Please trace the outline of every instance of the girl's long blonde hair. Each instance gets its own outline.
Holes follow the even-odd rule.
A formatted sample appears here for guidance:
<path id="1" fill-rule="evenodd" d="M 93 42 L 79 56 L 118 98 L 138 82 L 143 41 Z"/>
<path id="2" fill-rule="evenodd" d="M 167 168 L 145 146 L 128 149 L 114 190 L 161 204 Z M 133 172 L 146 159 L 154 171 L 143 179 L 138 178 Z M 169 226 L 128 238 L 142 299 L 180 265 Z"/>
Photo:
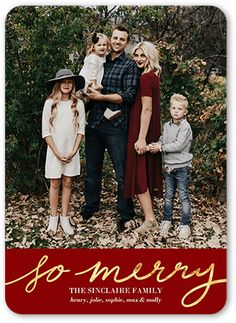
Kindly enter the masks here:
<path id="1" fill-rule="evenodd" d="M 61 101 L 62 97 L 62 94 L 60 90 L 60 81 L 56 81 L 53 87 L 52 92 L 49 97 L 50 98 L 53 100 L 51 108 L 51 116 L 49 120 L 49 121 L 52 127 L 53 125 L 53 121 L 57 113 L 57 104 Z M 70 98 L 72 101 L 71 109 L 72 109 L 74 115 L 73 118 L 73 123 L 75 128 L 78 127 L 78 123 L 77 120 L 79 113 L 76 107 L 77 105 L 78 99 L 76 95 L 75 88 L 75 82 L 73 79 L 73 88 L 70 94 Z"/>
<path id="2" fill-rule="evenodd" d="M 132 55 L 134 55 L 136 50 L 138 49 L 142 49 L 144 53 L 144 54 L 147 58 L 148 61 L 146 66 L 144 68 L 144 73 L 151 71 L 153 71 L 159 76 L 161 72 L 161 67 L 159 63 L 159 54 L 157 48 L 151 43 L 146 41 L 142 41 L 135 46 L 132 52 Z"/>

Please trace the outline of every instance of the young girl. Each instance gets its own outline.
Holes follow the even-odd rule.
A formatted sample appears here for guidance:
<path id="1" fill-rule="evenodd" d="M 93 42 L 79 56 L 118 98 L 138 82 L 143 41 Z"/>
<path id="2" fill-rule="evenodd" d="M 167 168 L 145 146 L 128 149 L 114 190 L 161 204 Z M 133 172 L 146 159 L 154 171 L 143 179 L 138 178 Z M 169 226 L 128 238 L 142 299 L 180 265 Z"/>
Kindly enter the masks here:
<path id="1" fill-rule="evenodd" d="M 101 90 L 102 86 L 101 84 L 104 72 L 104 64 L 106 61 L 106 56 L 110 48 L 110 44 L 109 40 L 107 36 L 101 33 L 94 33 L 88 43 L 86 50 L 86 56 L 84 60 L 84 64 L 79 74 L 85 78 L 85 89 L 84 87 L 85 92 L 89 91 L 88 87 L 92 86 L 91 87 L 97 90 Z M 105 111 L 104 116 L 108 119 L 112 119 L 120 114 L 120 110 L 112 112 L 108 107 Z"/>
<path id="2" fill-rule="evenodd" d="M 78 90 L 83 88 L 85 82 L 83 76 L 74 75 L 73 72 L 67 69 L 60 69 L 56 74 L 55 78 L 48 81 L 45 83 L 53 90 L 44 105 L 42 119 L 42 136 L 46 141 L 48 146 L 47 151 L 45 170 L 45 177 L 50 179 L 50 191 L 49 195 L 50 205 L 50 215 L 49 224 L 47 230 L 56 235 L 58 224 L 58 217 L 57 212 L 59 196 L 59 189 L 62 182 L 62 205 L 60 219 L 60 224 L 65 234 L 70 235 L 74 233 L 69 221 L 68 214 L 72 183 L 72 177 L 80 174 L 80 158 L 78 150 L 84 134 L 85 122 L 85 114 L 83 102 L 77 98 L 75 94 Z"/>
<path id="3" fill-rule="evenodd" d="M 87 91 L 88 85 L 92 83 L 92 86 L 98 89 L 102 89 L 101 83 L 104 72 L 103 64 L 105 63 L 106 59 L 106 55 L 109 49 L 109 40 L 107 36 L 101 33 L 94 33 L 87 45 L 86 52 L 86 56 L 84 60 L 84 64 L 79 74 L 85 78 L 85 91 Z"/>

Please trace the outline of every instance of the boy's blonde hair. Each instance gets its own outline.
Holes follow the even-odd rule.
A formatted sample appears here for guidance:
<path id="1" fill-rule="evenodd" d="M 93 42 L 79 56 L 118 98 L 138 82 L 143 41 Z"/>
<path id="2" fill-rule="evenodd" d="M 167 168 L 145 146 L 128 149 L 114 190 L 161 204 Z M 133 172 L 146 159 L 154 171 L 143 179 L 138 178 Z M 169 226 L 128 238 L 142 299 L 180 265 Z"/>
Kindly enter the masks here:
<path id="1" fill-rule="evenodd" d="M 147 57 L 148 63 L 146 67 L 145 65 L 144 72 L 154 71 L 157 75 L 160 75 L 161 71 L 161 68 L 159 62 L 159 54 L 157 49 L 152 43 L 145 41 L 138 43 L 134 48 L 132 52 L 133 56 L 134 55 L 136 50 L 138 49 L 142 49 L 144 53 L 144 55 Z"/>
<path id="2" fill-rule="evenodd" d="M 86 49 L 86 55 L 87 55 L 91 54 L 94 50 L 94 45 L 95 45 L 93 41 L 92 40 L 93 36 L 92 35 L 89 39 Z M 100 39 L 100 38 L 104 39 L 107 43 L 107 50 L 110 50 L 110 42 L 108 36 L 107 36 L 104 34 L 100 33 L 96 33 L 96 37 Z"/>
<path id="3" fill-rule="evenodd" d="M 171 105 L 173 101 L 177 101 L 182 103 L 183 107 L 187 110 L 188 110 L 188 101 L 186 97 L 180 94 L 176 93 L 172 95 L 170 99 L 170 105 Z"/>

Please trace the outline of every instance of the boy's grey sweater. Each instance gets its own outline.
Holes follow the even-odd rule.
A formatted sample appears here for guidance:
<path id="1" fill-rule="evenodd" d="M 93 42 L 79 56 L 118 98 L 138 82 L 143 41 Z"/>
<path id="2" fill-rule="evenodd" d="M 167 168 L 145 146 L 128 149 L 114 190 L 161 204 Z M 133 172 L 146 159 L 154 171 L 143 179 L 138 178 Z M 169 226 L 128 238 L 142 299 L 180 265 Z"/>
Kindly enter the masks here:
<path id="1" fill-rule="evenodd" d="M 182 167 L 189 166 L 193 157 L 192 153 L 189 153 L 191 145 L 192 139 L 192 131 L 190 125 L 185 118 L 178 123 L 174 123 L 170 121 L 164 124 L 163 134 L 157 143 L 163 145 L 162 148 L 165 166 L 172 168 L 178 168 Z"/>

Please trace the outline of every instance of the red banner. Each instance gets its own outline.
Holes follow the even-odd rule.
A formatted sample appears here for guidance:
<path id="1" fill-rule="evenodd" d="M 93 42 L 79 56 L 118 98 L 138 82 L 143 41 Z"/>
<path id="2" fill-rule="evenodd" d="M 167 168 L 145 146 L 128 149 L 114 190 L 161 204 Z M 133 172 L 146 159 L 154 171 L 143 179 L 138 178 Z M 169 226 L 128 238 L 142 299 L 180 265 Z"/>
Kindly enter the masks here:
<path id="1" fill-rule="evenodd" d="M 20 314 L 44 314 L 48 313 L 69 314 L 159 314 L 184 314 L 197 313 L 208 314 L 217 312 L 224 306 L 226 299 L 226 249 L 220 249 L 96 249 L 6 249 L 6 301 L 10 309 Z"/>

